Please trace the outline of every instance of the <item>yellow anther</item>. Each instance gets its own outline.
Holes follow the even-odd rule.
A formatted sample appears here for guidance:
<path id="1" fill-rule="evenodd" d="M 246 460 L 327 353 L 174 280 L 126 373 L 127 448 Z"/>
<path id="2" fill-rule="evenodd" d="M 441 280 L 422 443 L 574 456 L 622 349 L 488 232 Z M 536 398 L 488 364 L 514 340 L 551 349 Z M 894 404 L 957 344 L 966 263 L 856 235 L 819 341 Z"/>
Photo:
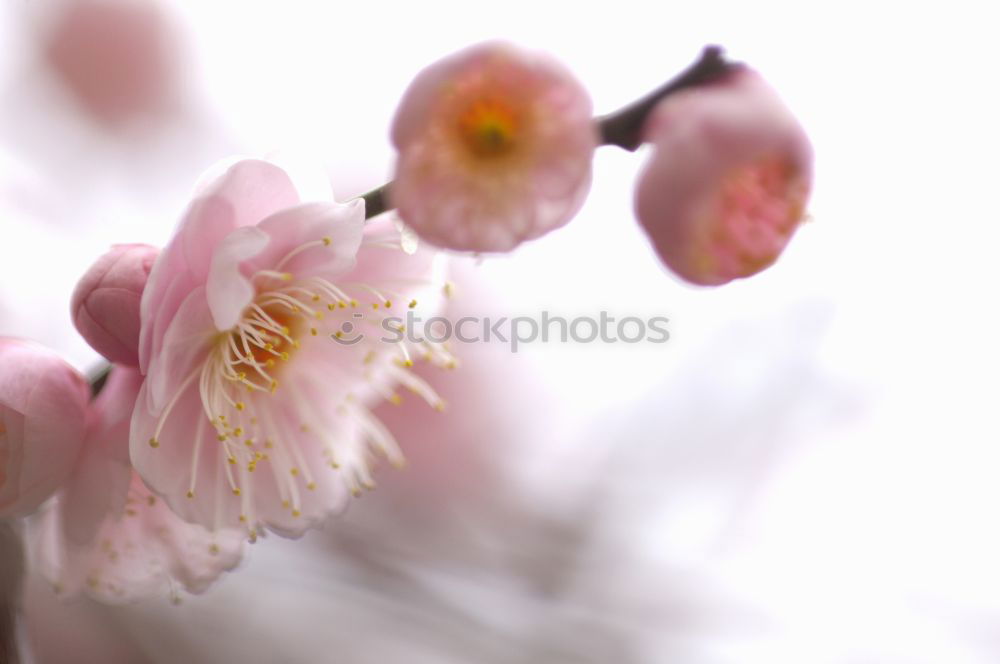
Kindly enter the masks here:
<path id="1" fill-rule="evenodd" d="M 296 518 L 301 516 L 301 512 L 299 510 L 295 509 L 291 512 L 292 517 L 296 517 Z"/>
<path id="2" fill-rule="evenodd" d="M 264 446 L 267 449 L 272 449 L 273 447 L 273 442 L 269 440 L 266 440 Z"/>
<path id="3" fill-rule="evenodd" d="M 243 431 L 242 427 L 237 427 L 237 428 L 233 430 L 233 435 L 237 437 L 238 437 L 242 436 L 243 432 Z"/>
<path id="4" fill-rule="evenodd" d="M 288 335 L 290 335 L 291 331 L 289 327 L 287 326 L 282 326 L 282 330 L 283 334 Z"/>
<path id="5" fill-rule="evenodd" d="M 280 356 L 283 361 L 288 361 L 290 358 L 290 354 L 286 351 L 282 351 L 284 352 L 281 352 Z"/>
<path id="6" fill-rule="evenodd" d="M 393 393 L 388 399 L 389 402 L 395 405 L 401 405 L 402 399 L 399 394 Z"/>
<path id="7" fill-rule="evenodd" d="M 282 503 L 282 507 L 287 509 L 288 508 L 290 507 L 290 502 L 287 500 L 283 500 Z"/>
<path id="8" fill-rule="evenodd" d="M 331 238 L 329 237 L 323 237 L 322 240 L 324 246 L 329 246 L 332 242 Z"/>
<path id="9" fill-rule="evenodd" d="M 265 350 L 269 351 L 273 350 L 274 346 L 272 343 L 269 342 L 264 345 Z"/>
<path id="10" fill-rule="evenodd" d="M 213 543 L 209 546 L 209 550 L 210 554 L 215 555 L 217 555 L 220 551 L 218 545 Z"/>
<path id="11" fill-rule="evenodd" d="M 245 445 L 248 447 L 252 447 L 254 443 L 253 439 L 249 438 L 245 440 Z"/>
<path id="12" fill-rule="evenodd" d="M 293 278 L 293 274 L 288 272 L 286 272 L 281 274 L 281 280 L 286 281 L 291 281 Z"/>
<path id="13" fill-rule="evenodd" d="M 317 294 L 313 294 L 311 298 L 311 301 L 315 302 L 319 302 L 321 299 L 319 295 Z"/>
<path id="14" fill-rule="evenodd" d="M 307 483 L 306 488 L 309 490 L 315 490 L 316 486 L 315 482 L 311 482 Z"/>
<path id="15" fill-rule="evenodd" d="M 409 308 L 413 309 L 414 308 L 417 306 L 417 300 L 413 299 L 409 302 Z"/>
<path id="16" fill-rule="evenodd" d="M 249 463 L 247 468 L 248 472 L 254 472 L 256 468 L 256 463 L 254 462 L 250 462 L 252 463 Z"/>
<path id="17" fill-rule="evenodd" d="M 379 308 L 379 303 L 377 302 L 373 302 L 372 304 L 372 308 L 376 310 Z"/>
<path id="18" fill-rule="evenodd" d="M 341 309 L 347 308 L 346 307 L 347 305 L 345 301 L 338 301 L 337 306 Z"/>
<path id="19" fill-rule="evenodd" d="M 296 476 L 299 474 L 299 470 L 296 468 L 294 467 L 290 469 L 290 473 L 292 476 Z"/>
<path id="20" fill-rule="evenodd" d="M 147 499 L 147 504 L 150 506 L 154 506 L 156 501 L 155 497 L 153 496 L 148 496 Z"/>
<path id="21" fill-rule="evenodd" d="M 292 348 L 297 349 L 301 348 L 301 343 L 297 340 L 293 340 L 292 343 Z"/>
<path id="22" fill-rule="evenodd" d="M 336 306 L 334 303 L 329 303 L 326 305 L 328 310 L 331 311 L 335 310 Z"/>
<path id="23" fill-rule="evenodd" d="M 337 330 L 339 331 L 336 331 L 334 336 L 339 339 L 343 337 L 343 333 L 341 330 Z"/>
<path id="24" fill-rule="evenodd" d="M 247 520 L 245 515 L 241 514 L 240 516 L 239 514 L 239 521 L 242 522 L 246 522 L 246 520 Z"/>
<path id="25" fill-rule="evenodd" d="M 275 362 L 273 358 L 269 358 L 265 363 L 266 367 L 270 368 L 275 366 Z"/>
<path id="26" fill-rule="evenodd" d="M 270 391 L 272 394 L 276 391 L 278 387 L 278 383 L 277 380 L 272 380 L 270 386 Z"/>
<path id="27" fill-rule="evenodd" d="M 240 488 L 237 487 L 232 489 L 232 493 L 236 496 L 240 496 L 241 495 L 241 491 Z"/>
<path id="28" fill-rule="evenodd" d="M 151 448 L 155 448 L 159 447 L 159 443 L 157 439 L 155 437 L 149 439 L 148 443 Z"/>
<path id="29" fill-rule="evenodd" d="M 390 308 L 392 307 L 392 303 L 390 300 L 386 300 L 384 304 L 384 305 L 386 308 Z"/>
<path id="30" fill-rule="evenodd" d="M 194 496 L 195 495 L 193 490 L 188 490 L 186 494 L 187 498 L 193 498 Z"/>
<path id="31" fill-rule="evenodd" d="M 350 306 L 353 307 L 357 307 L 358 305 L 358 301 L 354 299 L 351 299 L 350 302 Z"/>
<path id="32" fill-rule="evenodd" d="M 310 328 L 310 333 L 312 336 L 316 336 L 318 335 L 318 331 L 315 327 L 311 327 L 313 328 Z"/>
<path id="33" fill-rule="evenodd" d="M 245 404 L 242 402 L 236 402 L 235 404 L 235 408 L 239 411 L 243 411 L 245 408 Z"/>
<path id="34" fill-rule="evenodd" d="M 226 440 L 228 436 L 227 434 L 218 434 L 217 437 L 218 441 L 222 442 Z"/>
<path id="35" fill-rule="evenodd" d="M 228 455 L 227 460 L 231 465 L 235 465 L 237 462 L 234 456 L 229 456 Z"/>
<path id="36" fill-rule="evenodd" d="M 317 320 L 323 320 L 325 316 L 322 311 L 317 311 L 314 314 Z"/>
<path id="37" fill-rule="evenodd" d="M 126 509 L 126 515 L 131 516 L 136 516 L 137 512 L 133 509 Z"/>

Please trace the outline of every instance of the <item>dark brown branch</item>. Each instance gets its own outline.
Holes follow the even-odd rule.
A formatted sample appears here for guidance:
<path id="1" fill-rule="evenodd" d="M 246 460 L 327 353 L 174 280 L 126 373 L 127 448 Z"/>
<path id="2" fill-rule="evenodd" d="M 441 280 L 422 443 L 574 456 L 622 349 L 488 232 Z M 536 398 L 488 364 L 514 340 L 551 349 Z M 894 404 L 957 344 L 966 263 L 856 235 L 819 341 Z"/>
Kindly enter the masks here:
<path id="1" fill-rule="evenodd" d="M 642 129 L 649 114 L 662 99 L 671 94 L 684 89 L 706 84 L 743 66 L 739 63 L 731 62 L 725 59 L 722 48 L 717 46 L 706 46 L 703 51 L 700 58 L 677 76 L 644 97 L 610 114 L 599 117 L 595 120 L 599 128 L 602 145 L 614 145 L 629 151 L 635 151 L 642 143 Z"/>

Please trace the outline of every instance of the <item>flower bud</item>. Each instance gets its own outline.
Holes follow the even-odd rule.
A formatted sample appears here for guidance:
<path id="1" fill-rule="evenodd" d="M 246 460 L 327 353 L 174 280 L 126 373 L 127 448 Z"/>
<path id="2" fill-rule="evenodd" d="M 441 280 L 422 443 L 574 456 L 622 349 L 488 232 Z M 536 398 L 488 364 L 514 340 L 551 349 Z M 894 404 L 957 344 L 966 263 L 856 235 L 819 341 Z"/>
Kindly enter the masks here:
<path id="1" fill-rule="evenodd" d="M 71 308 L 74 324 L 86 341 L 99 353 L 112 362 L 132 366 L 138 366 L 138 345 L 140 325 L 140 302 L 143 289 L 158 251 L 155 247 L 139 244 L 126 244 L 114 246 L 93 265 L 78 283 L 72 297 Z"/>
<path id="2" fill-rule="evenodd" d="M 391 136 L 399 155 L 390 197 L 401 218 L 427 241 L 445 248 L 473 251 L 509 251 L 525 240 L 534 239 L 568 222 L 582 206 L 590 187 L 593 154 L 597 141 L 589 94 L 564 66 L 545 54 L 527 51 L 504 42 L 486 42 L 461 51 L 423 69 L 406 91 L 395 114 Z"/>
<path id="3" fill-rule="evenodd" d="M 0 466 L 0 517 L 23 516 L 33 511 L 65 481 L 77 461 L 85 431 L 85 416 L 89 395 L 89 388 L 83 376 L 53 352 L 34 343 L 8 338 L 0 338 Z"/>
<path id="4" fill-rule="evenodd" d="M 812 181 L 812 149 L 805 132 L 774 92 L 754 71 L 741 68 L 715 83 L 670 95 L 653 111 L 644 130 L 645 139 L 653 143 L 655 151 L 639 180 L 635 201 L 635 213 L 664 263 L 682 278 L 697 285 L 719 285 L 758 273 L 775 262 L 802 220 Z"/>

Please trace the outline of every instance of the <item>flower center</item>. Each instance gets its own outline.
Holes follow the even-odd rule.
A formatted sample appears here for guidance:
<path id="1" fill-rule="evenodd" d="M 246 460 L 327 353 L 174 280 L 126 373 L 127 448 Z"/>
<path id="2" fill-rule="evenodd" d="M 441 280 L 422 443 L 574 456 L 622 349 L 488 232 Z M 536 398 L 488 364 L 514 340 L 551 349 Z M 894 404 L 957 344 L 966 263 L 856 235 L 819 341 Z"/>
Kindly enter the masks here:
<path id="1" fill-rule="evenodd" d="M 518 121 L 515 113 L 508 105 L 500 101 L 491 99 L 480 99 L 467 108 L 458 118 L 458 129 L 461 140 L 467 148 L 474 156 L 488 159 L 502 156 L 511 152 L 517 145 Z"/>
<path id="2" fill-rule="evenodd" d="M 802 218 L 807 194 L 806 185 L 798 170 L 786 159 L 773 155 L 764 157 L 732 172 L 723 185 L 718 201 L 718 223 L 715 228 L 714 242 L 717 247 L 727 247 L 732 259 L 736 261 L 741 272 L 748 270 L 752 272 L 768 266 L 774 261 Z"/>

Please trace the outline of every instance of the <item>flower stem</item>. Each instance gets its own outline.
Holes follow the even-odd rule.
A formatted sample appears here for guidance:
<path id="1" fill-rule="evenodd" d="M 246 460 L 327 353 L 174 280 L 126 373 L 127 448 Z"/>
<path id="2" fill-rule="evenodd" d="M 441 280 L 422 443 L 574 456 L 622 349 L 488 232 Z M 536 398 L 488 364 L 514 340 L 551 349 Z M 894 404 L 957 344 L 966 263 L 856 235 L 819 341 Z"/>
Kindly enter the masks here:
<path id="1" fill-rule="evenodd" d="M 595 119 L 601 138 L 601 145 L 614 145 L 629 151 L 635 151 L 642 143 L 642 129 L 649 114 L 663 98 L 681 90 L 706 84 L 742 67 L 741 63 L 728 61 L 724 56 L 722 47 L 711 45 L 704 48 L 699 59 L 672 79 L 640 99 L 610 114 Z"/>
<path id="2" fill-rule="evenodd" d="M 642 129 L 648 115 L 663 98 L 681 90 L 706 84 L 742 67 L 741 63 L 726 60 L 721 46 L 709 45 L 704 48 L 698 60 L 676 76 L 643 97 L 610 114 L 596 117 L 594 121 L 600 137 L 600 145 L 613 145 L 629 151 L 635 151 L 642 143 Z M 359 196 L 365 200 L 367 220 L 393 209 L 388 197 L 391 181 Z"/>

